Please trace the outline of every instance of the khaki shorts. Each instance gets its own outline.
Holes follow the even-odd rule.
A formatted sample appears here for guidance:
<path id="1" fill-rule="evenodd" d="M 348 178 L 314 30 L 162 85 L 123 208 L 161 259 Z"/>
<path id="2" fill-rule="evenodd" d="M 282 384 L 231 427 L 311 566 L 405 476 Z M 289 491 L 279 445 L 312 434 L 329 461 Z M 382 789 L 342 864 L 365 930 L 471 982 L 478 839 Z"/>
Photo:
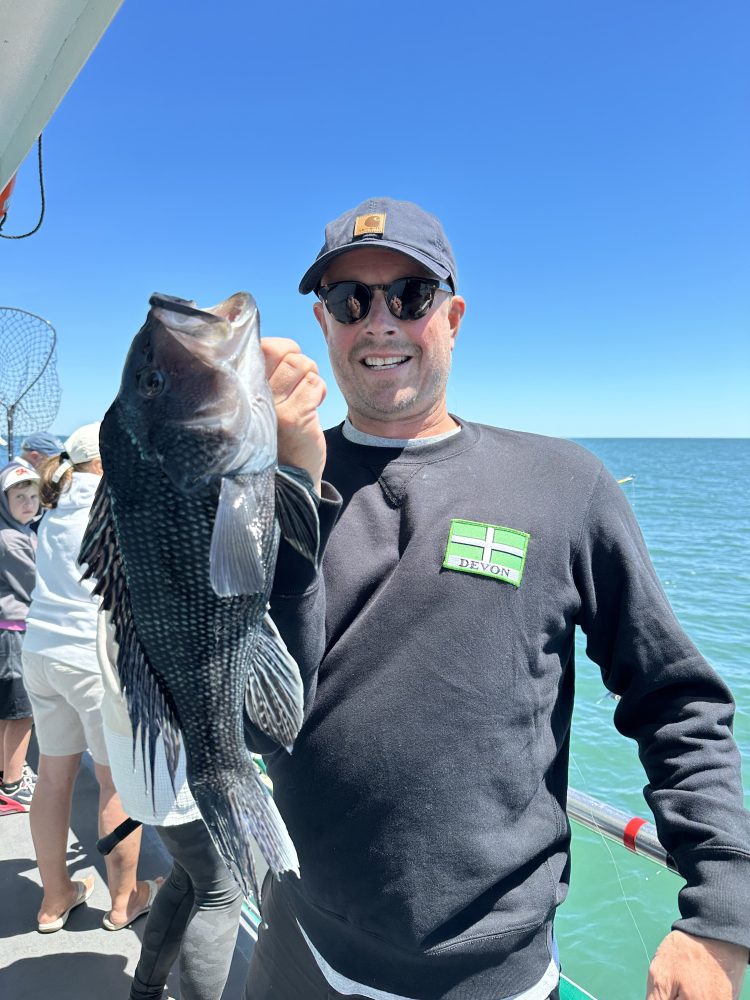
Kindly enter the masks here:
<path id="1" fill-rule="evenodd" d="M 104 692 L 101 675 L 41 654 L 23 650 L 24 682 L 31 704 L 40 753 L 50 756 L 66 756 L 80 753 L 87 749 L 96 763 L 108 766 L 108 758 L 104 739 L 101 712 L 101 704 Z"/>

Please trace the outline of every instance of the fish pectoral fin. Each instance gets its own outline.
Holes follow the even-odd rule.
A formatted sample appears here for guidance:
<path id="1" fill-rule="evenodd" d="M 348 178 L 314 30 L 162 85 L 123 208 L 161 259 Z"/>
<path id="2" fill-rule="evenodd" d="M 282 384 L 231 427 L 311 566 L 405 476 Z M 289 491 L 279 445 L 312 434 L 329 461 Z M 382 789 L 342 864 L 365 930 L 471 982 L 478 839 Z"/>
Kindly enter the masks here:
<path id="1" fill-rule="evenodd" d="M 225 597 L 260 593 L 265 588 L 265 574 L 261 557 L 260 540 L 261 527 L 257 500 L 251 477 L 234 478 L 224 477 L 222 481 L 220 495 L 211 540 L 209 559 L 210 583 L 217 596 Z"/>
<path id="2" fill-rule="evenodd" d="M 267 612 L 262 622 L 258 643 L 251 667 L 246 694 L 245 703 L 248 716 L 259 729 L 289 751 L 303 722 L 304 698 L 303 684 L 297 663 L 291 655 L 270 616 Z"/>
<path id="3" fill-rule="evenodd" d="M 312 481 L 304 470 L 288 466 L 280 466 L 276 474 L 276 516 L 283 536 L 289 544 L 315 565 L 317 561 L 320 541 L 320 533 L 318 511 L 318 501 L 313 489 Z"/>

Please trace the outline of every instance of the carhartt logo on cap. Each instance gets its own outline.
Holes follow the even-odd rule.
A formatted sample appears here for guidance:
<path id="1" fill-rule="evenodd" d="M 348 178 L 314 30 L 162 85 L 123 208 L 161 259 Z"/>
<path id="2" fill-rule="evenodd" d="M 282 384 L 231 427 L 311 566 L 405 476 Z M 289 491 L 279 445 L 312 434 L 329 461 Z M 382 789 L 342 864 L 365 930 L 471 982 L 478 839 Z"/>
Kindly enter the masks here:
<path id="1" fill-rule="evenodd" d="M 460 519 L 452 519 L 443 568 L 489 577 L 520 587 L 530 535 L 525 532 L 500 526 Z"/>
<path id="2" fill-rule="evenodd" d="M 354 237 L 365 235 L 383 235 L 384 231 L 386 217 L 386 213 L 372 214 L 358 216 L 355 221 L 354 232 Z"/>

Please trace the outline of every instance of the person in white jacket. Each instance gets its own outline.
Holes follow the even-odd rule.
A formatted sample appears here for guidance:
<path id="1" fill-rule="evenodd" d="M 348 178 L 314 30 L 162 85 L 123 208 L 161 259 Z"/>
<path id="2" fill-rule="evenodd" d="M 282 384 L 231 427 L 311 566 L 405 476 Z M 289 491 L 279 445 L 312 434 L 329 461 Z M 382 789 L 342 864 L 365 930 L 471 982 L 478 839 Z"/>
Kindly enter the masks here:
<path id="1" fill-rule="evenodd" d="M 99 423 L 81 426 L 65 442 L 65 452 L 42 469 L 42 503 L 50 507 L 39 526 L 37 554 L 37 578 L 31 601 L 23 653 L 24 677 L 33 712 L 40 753 L 38 779 L 30 813 L 31 828 L 44 894 L 37 918 L 40 934 L 61 930 L 73 908 L 87 901 L 94 887 L 93 876 L 72 880 L 66 864 L 67 839 L 74 785 L 84 749 L 90 751 L 100 789 L 98 822 L 100 837 L 110 833 L 126 818 L 113 782 L 103 735 L 101 711 L 103 688 L 96 650 L 98 600 L 92 594 L 93 585 L 81 581 L 82 571 L 76 560 L 102 470 L 99 454 Z M 138 833 L 117 846 L 106 858 L 107 880 L 112 904 L 102 923 L 107 930 L 120 930 L 149 910 L 159 886 L 155 880 L 137 881 L 136 874 L 141 839 Z"/>

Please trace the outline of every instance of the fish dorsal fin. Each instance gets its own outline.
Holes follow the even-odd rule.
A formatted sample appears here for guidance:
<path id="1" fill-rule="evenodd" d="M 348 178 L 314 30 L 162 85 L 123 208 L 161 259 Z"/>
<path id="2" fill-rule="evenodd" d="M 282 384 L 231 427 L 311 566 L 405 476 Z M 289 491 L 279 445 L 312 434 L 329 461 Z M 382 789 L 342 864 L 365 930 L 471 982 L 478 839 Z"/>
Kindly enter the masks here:
<path id="1" fill-rule="evenodd" d="M 215 593 L 221 597 L 256 594 L 262 592 L 266 586 L 260 546 L 261 527 L 258 503 L 251 476 L 222 477 L 220 495 L 211 540 L 209 559 L 210 582 Z"/>
<path id="2" fill-rule="evenodd" d="M 104 477 L 102 477 L 95 495 L 82 541 L 77 561 L 83 572 L 82 579 L 91 579 L 96 581 L 95 594 L 100 594 L 103 588 L 107 587 L 121 568 L 120 552 L 111 511 L 109 493 Z"/>
<path id="3" fill-rule="evenodd" d="M 304 705 L 303 685 L 297 663 L 291 655 L 270 616 L 267 612 L 262 623 L 257 647 L 252 663 L 245 701 L 247 712 L 253 723 L 263 732 L 289 751 L 302 725 Z"/>
<path id="4" fill-rule="evenodd" d="M 153 797 L 156 744 L 160 734 L 163 739 L 168 768 L 173 788 L 180 748 L 180 730 L 176 714 L 163 691 L 137 635 L 123 562 L 117 538 L 109 491 L 104 476 L 96 493 L 77 562 L 84 568 L 83 578 L 96 580 L 93 594 L 101 596 L 101 607 L 110 613 L 117 647 L 116 670 L 126 701 L 134 735 L 134 755 L 139 729 L 142 757 L 150 772 Z"/>
<path id="5" fill-rule="evenodd" d="M 318 511 L 318 502 L 313 491 L 312 481 L 304 470 L 288 466 L 280 466 L 276 474 L 276 516 L 283 536 L 289 544 L 315 565 L 317 561 L 320 541 L 320 533 Z"/>

